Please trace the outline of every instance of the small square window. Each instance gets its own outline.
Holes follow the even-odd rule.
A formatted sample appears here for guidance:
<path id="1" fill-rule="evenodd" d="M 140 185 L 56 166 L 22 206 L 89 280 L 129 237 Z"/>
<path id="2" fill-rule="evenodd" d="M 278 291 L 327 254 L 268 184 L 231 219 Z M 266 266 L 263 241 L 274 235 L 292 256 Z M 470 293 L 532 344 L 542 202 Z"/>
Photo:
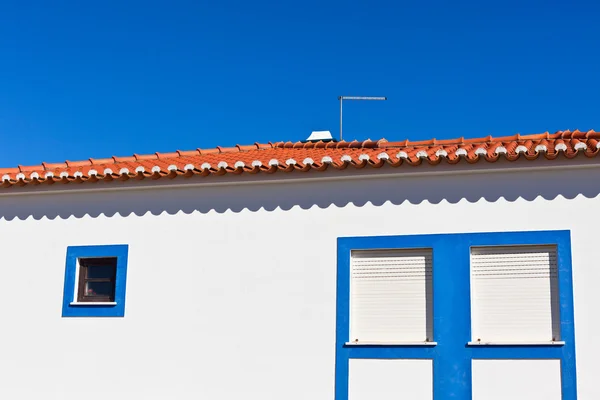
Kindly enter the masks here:
<path id="1" fill-rule="evenodd" d="M 117 259 L 113 257 L 111 258 L 96 258 L 80 259 L 80 261 L 77 302 L 114 302 L 115 284 Z"/>
<path id="2" fill-rule="evenodd" d="M 99 246 L 70 246 L 67 250 L 67 255 L 63 301 L 63 317 L 123 317 L 125 310 L 125 296 L 127 269 L 128 245 L 101 245 Z"/>

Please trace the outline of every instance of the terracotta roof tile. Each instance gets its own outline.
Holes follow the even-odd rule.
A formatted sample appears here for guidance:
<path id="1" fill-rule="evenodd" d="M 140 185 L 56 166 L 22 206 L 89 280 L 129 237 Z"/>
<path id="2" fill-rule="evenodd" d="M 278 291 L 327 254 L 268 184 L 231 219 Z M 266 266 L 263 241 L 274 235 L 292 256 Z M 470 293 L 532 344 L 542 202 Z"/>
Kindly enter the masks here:
<path id="1" fill-rule="evenodd" d="M 250 173 L 267 173 L 334 169 L 341 170 L 351 166 L 358 169 L 368 167 L 380 168 L 384 165 L 399 167 L 405 164 L 415 166 L 425 164 L 436 165 L 441 163 L 456 164 L 460 162 L 475 163 L 483 161 L 494 162 L 502 158 L 512 161 L 522 157 L 532 161 L 541 157 L 552 160 L 562 155 L 570 159 L 581 153 L 588 157 L 595 157 L 600 151 L 600 134 L 592 130 L 586 132 L 566 130 L 551 134 L 547 132 L 533 135 L 517 135 L 494 138 L 490 136 L 472 139 L 437 140 L 388 142 L 384 139 L 346 142 L 283 142 L 202 149 L 164 153 L 72 161 L 0 169 L 1 187 L 75 182 L 77 183 L 148 178 L 152 179 L 215 175 Z"/>

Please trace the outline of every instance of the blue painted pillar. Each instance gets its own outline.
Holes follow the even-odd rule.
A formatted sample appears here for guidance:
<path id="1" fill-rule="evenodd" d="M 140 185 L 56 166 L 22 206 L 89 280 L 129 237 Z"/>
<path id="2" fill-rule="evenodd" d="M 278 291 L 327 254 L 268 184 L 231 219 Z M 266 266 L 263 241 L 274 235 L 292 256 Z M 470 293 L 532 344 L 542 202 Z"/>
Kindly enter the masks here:
<path id="1" fill-rule="evenodd" d="M 466 347 L 470 334 L 470 292 L 469 249 L 449 236 L 439 238 L 433 246 L 433 291 L 434 339 L 438 344 L 435 348 L 436 356 L 433 360 L 433 388 L 434 400 L 458 399 L 471 400 L 471 364 L 470 351 Z"/>

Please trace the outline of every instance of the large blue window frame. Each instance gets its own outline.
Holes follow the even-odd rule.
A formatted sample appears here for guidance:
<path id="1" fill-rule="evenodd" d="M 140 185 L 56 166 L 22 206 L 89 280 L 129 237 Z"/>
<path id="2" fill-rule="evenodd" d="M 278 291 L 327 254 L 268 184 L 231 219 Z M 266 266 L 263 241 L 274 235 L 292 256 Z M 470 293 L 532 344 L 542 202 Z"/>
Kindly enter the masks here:
<path id="1" fill-rule="evenodd" d="M 124 317 L 125 309 L 125 300 L 127 273 L 128 245 L 93 245 L 91 246 L 68 246 L 67 251 L 64 286 L 62 314 L 63 317 Z M 114 304 L 107 304 L 85 305 L 85 303 L 75 304 L 75 294 L 78 259 L 85 258 L 102 258 L 104 257 L 113 257 L 117 258 L 115 284 L 115 295 Z"/>
<path id="2" fill-rule="evenodd" d="M 468 400 L 472 399 L 472 359 L 559 359 L 561 363 L 562 400 L 576 400 L 577 396 L 571 248 L 570 231 L 528 231 L 523 232 L 479 233 L 338 238 L 337 255 L 337 280 L 335 400 L 348 400 L 348 376 L 350 359 L 431 359 L 433 364 L 433 400 L 459 399 Z M 474 246 L 508 246 L 513 245 L 556 245 L 557 252 L 560 310 L 561 345 L 467 345 L 471 340 L 470 257 L 470 249 Z M 350 254 L 352 250 L 389 249 L 407 249 L 411 248 L 430 248 L 433 254 L 433 340 L 436 346 L 360 345 L 349 345 L 350 279 Z"/>

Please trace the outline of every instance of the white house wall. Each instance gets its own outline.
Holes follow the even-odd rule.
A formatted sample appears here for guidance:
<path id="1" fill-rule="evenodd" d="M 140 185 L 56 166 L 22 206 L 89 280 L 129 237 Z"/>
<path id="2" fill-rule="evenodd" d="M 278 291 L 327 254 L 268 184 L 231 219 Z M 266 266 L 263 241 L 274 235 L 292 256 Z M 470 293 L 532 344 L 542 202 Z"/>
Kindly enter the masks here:
<path id="1" fill-rule="evenodd" d="M 0 398 L 13 400 L 46 398 L 59 400 L 126 399 L 333 399 L 335 358 L 336 238 L 350 236 L 569 229 L 572 233 L 576 346 L 579 399 L 598 400 L 597 366 L 600 350 L 595 344 L 600 326 L 596 309 L 600 303 L 598 241 L 600 181 L 597 168 L 482 174 L 371 178 L 375 171 L 359 180 L 303 181 L 265 185 L 196 186 L 191 188 L 48 194 L 0 195 L 0 249 L 3 263 L 0 272 Z M 129 244 L 125 318 L 61 318 L 61 310 L 67 245 Z"/>

